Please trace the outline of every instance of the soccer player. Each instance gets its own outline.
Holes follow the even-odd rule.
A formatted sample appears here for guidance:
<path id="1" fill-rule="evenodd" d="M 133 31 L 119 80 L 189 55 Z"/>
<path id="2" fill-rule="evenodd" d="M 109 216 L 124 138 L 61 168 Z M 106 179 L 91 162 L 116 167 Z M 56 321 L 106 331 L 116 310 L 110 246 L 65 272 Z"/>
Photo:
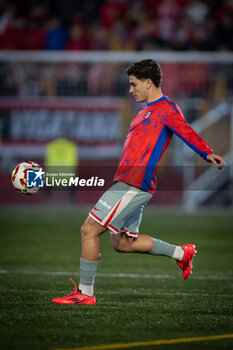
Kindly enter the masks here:
<path id="1" fill-rule="evenodd" d="M 192 128 L 184 118 L 180 109 L 176 104 L 163 95 L 161 90 L 162 72 L 160 66 L 154 61 L 149 59 L 132 64 L 126 71 L 129 77 L 130 87 L 129 91 L 139 103 L 145 102 L 146 106 L 141 109 L 136 117 L 131 122 L 130 129 L 125 142 L 123 151 L 114 180 L 114 185 L 105 192 L 93 208 L 81 229 L 82 247 L 80 262 L 80 281 L 78 289 L 74 283 L 74 292 L 66 296 L 52 299 L 53 303 L 64 304 L 96 304 L 94 292 L 94 283 L 98 262 L 100 258 L 100 235 L 106 231 L 110 230 L 113 247 L 116 251 L 126 253 L 138 253 L 151 254 L 152 256 L 161 255 L 175 259 L 181 270 L 183 279 L 187 279 L 191 273 L 193 258 L 196 252 L 194 244 L 185 244 L 181 246 L 177 246 L 147 235 L 138 235 L 141 220 L 144 206 L 148 203 L 156 189 L 156 170 L 159 161 L 169 144 L 174 133 L 206 161 L 218 165 L 219 169 L 224 168 L 224 160 L 218 155 L 214 154 L 211 148 Z"/>

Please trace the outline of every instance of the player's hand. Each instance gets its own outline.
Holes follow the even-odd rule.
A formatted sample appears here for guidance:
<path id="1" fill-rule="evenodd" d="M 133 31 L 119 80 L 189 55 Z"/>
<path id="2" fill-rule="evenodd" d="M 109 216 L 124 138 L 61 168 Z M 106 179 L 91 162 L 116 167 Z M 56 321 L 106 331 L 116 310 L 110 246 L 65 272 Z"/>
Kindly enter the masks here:
<path id="1" fill-rule="evenodd" d="M 221 169 L 225 166 L 224 159 L 223 161 L 222 157 L 213 153 L 214 154 L 208 154 L 207 159 L 210 163 L 211 162 L 216 165 L 219 165 L 218 168 Z"/>

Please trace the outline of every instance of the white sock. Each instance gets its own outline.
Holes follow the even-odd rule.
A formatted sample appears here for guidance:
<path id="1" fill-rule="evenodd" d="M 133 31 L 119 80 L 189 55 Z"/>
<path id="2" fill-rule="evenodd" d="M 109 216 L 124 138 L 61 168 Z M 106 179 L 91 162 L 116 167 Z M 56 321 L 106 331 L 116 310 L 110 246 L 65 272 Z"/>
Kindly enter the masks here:
<path id="1" fill-rule="evenodd" d="M 81 283 L 79 283 L 79 287 L 78 288 L 81 292 L 81 293 L 89 296 L 93 296 L 94 292 L 93 287 L 93 285 L 85 285 Z"/>
<path id="2" fill-rule="evenodd" d="M 173 258 L 176 260 L 181 261 L 183 260 L 184 252 L 184 250 L 180 247 L 182 246 L 176 246 L 175 250 L 172 257 Z"/>

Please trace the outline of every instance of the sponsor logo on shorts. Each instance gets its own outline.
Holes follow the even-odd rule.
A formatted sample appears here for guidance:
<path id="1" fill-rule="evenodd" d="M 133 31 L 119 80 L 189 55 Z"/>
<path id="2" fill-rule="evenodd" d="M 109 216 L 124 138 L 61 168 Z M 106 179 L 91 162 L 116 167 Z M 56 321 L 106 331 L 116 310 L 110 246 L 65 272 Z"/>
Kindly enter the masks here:
<path id="1" fill-rule="evenodd" d="M 102 212 L 102 210 L 98 209 L 95 207 L 94 206 L 94 210 Z"/>
<path id="2" fill-rule="evenodd" d="M 107 202 L 102 200 L 101 198 L 99 201 L 102 205 L 108 209 L 111 209 L 111 207 Z"/>

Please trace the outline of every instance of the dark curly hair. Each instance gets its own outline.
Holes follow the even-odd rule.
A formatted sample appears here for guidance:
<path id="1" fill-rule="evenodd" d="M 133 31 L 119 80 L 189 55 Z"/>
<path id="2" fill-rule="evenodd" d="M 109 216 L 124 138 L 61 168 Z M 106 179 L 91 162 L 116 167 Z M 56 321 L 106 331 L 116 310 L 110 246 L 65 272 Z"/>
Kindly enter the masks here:
<path id="1" fill-rule="evenodd" d="M 141 80 L 147 79 L 151 79 L 155 86 L 158 88 L 161 86 L 162 78 L 162 71 L 160 66 L 158 63 L 151 59 L 146 59 L 132 64 L 126 69 L 126 73 L 130 76 L 132 75 Z"/>

